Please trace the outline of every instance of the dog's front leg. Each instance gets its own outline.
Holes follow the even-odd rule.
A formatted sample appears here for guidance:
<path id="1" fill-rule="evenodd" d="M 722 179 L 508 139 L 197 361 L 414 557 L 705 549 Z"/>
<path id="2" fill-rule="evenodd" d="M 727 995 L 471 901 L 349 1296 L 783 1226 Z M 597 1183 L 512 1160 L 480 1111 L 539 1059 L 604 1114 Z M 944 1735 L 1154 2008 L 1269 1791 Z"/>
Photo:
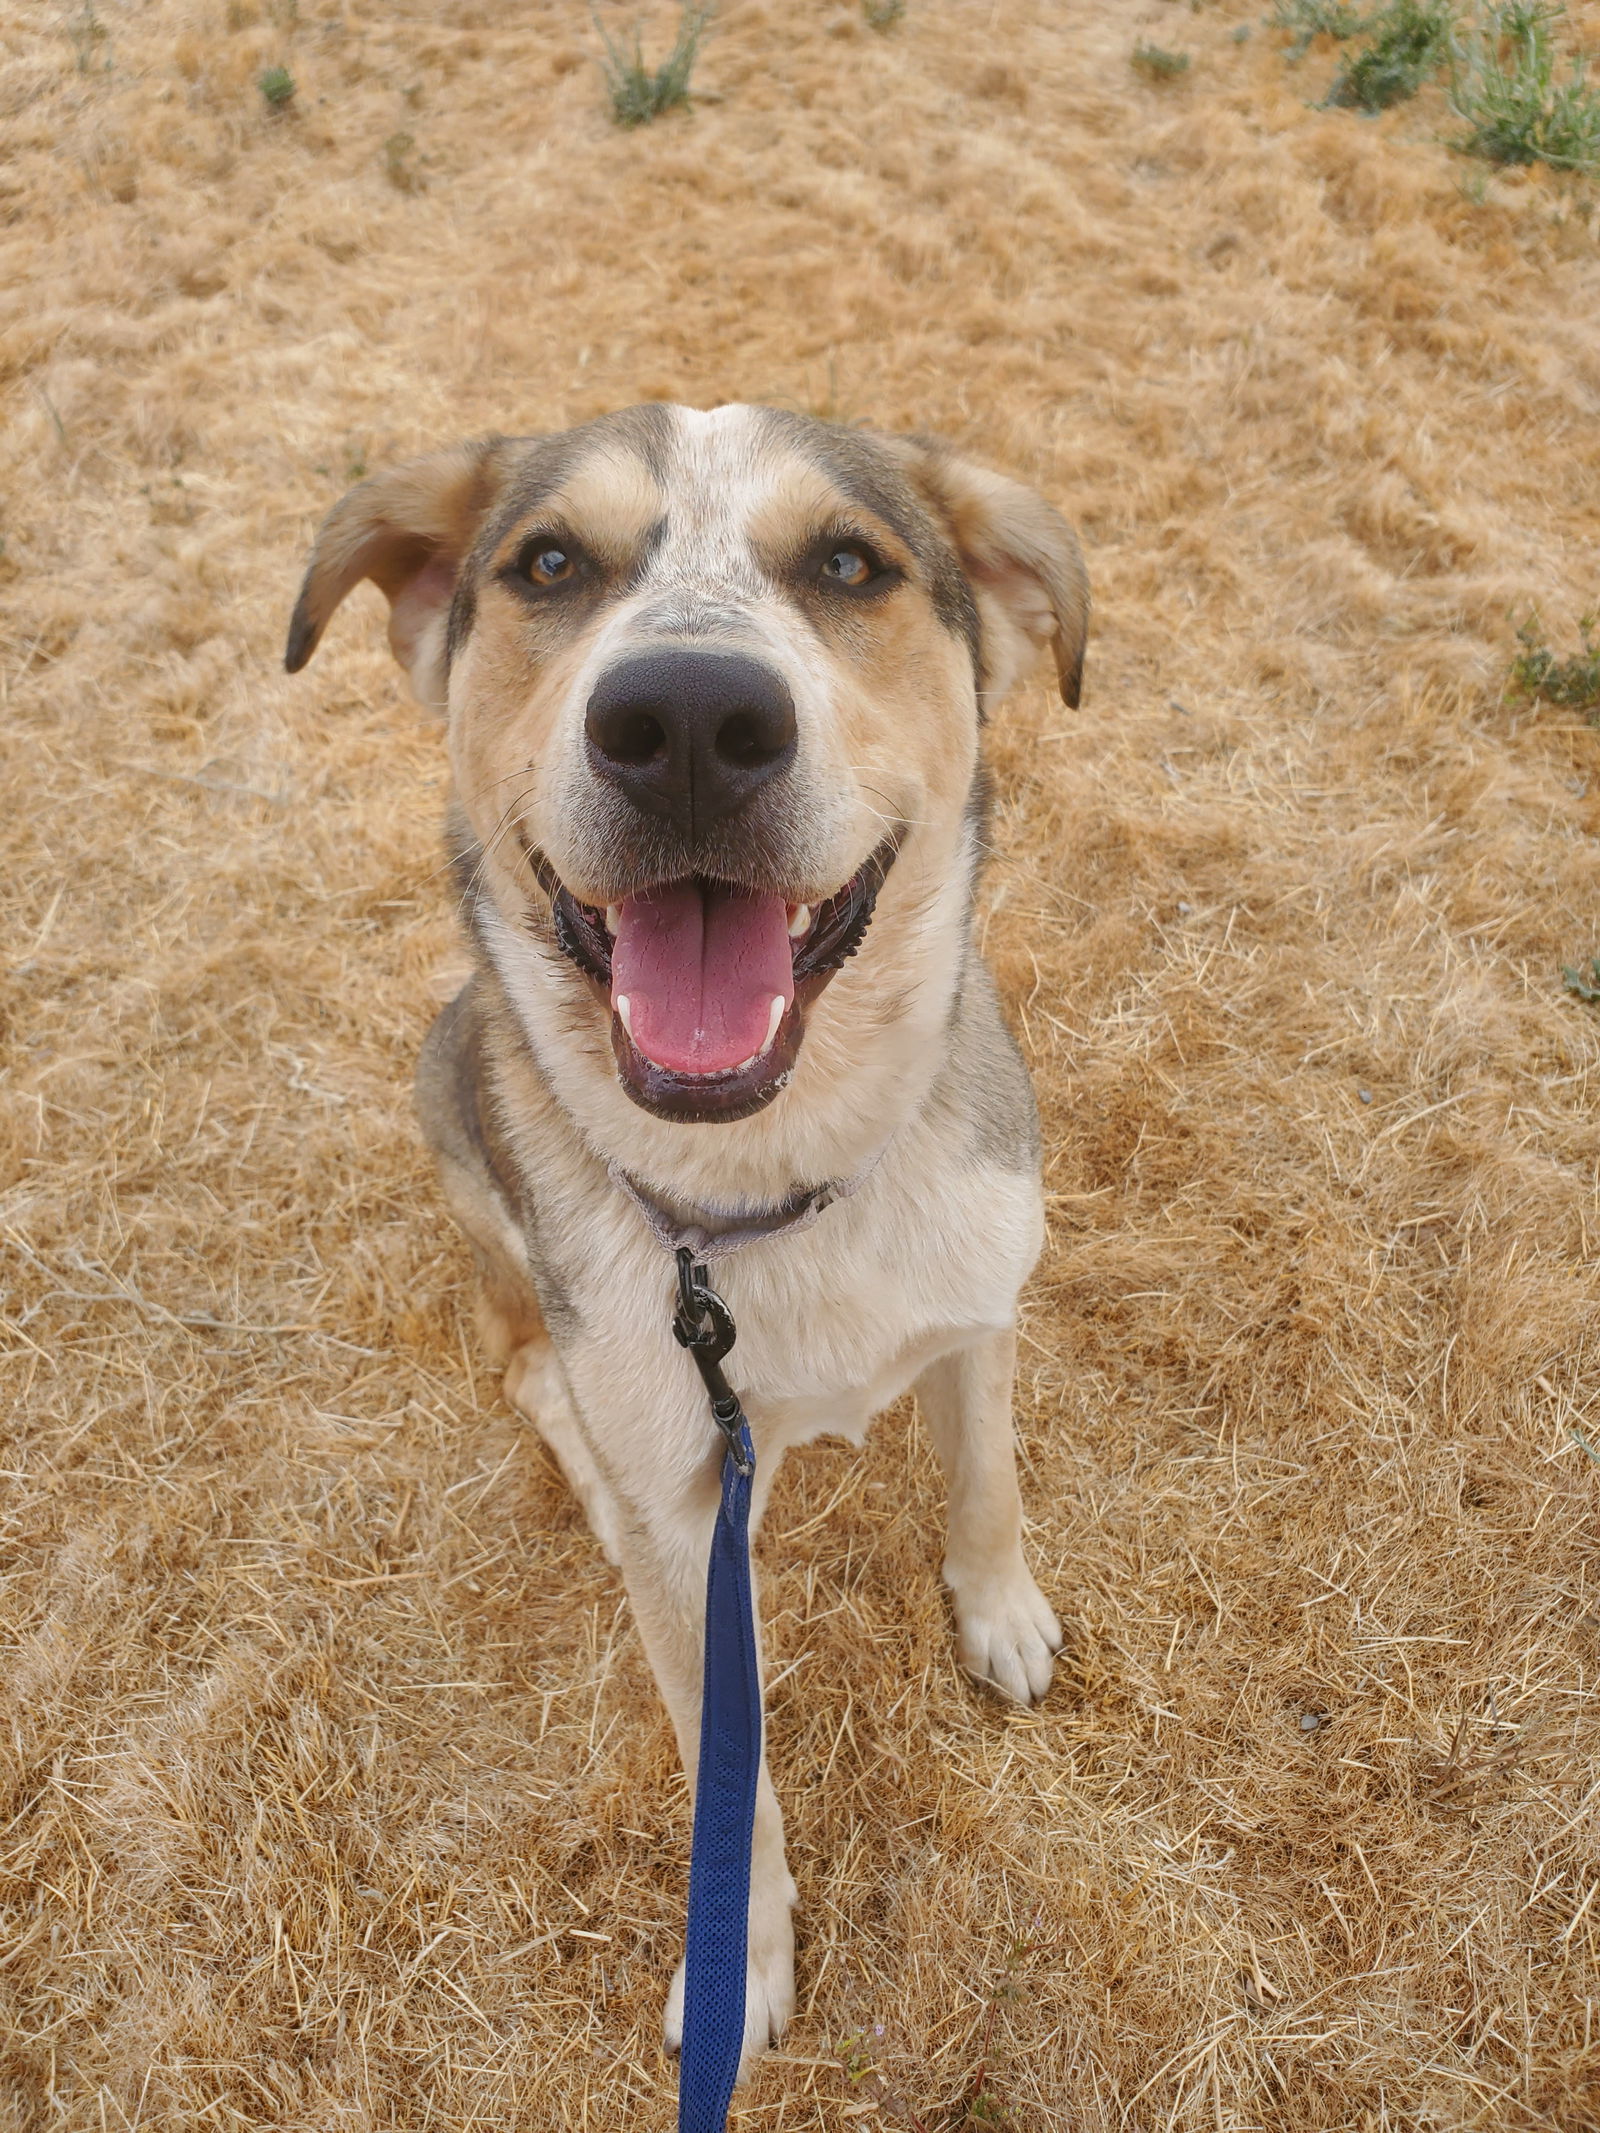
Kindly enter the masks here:
<path id="1" fill-rule="evenodd" d="M 665 1481 L 648 1503 L 625 1501 L 618 1535 L 620 1563 L 648 1658 L 674 1726 L 692 1797 L 697 1774 L 703 1665 L 706 1571 L 718 1494 L 716 1458 L 690 1482 Z M 797 1894 L 784 1857 L 783 1821 L 763 1752 L 755 1809 L 750 1898 L 743 2076 L 755 2056 L 782 2033 L 794 2006 L 792 1905 Z M 669 2049 L 681 2044 L 684 1972 L 681 1961 L 668 1996 L 664 2028 Z M 757 1482 L 758 1503 L 771 1476 L 763 1473 Z"/>
<path id="2" fill-rule="evenodd" d="M 948 1529 L 943 1574 L 954 1601 L 960 1662 L 969 1672 L 1022 1704 L 1038 1701 L 1046 1693 L 1062 1641 L 1059 1623 L 1027 1568 L 1023 1555 L 1021 1501 L 1016 1477 L 1012 1403 L 1016 1342 L 1014 1330 L 1006 1329 L 948 1354 L 924 1371 L 916 1384 L 919 1404 L 947 1481 Z"/>

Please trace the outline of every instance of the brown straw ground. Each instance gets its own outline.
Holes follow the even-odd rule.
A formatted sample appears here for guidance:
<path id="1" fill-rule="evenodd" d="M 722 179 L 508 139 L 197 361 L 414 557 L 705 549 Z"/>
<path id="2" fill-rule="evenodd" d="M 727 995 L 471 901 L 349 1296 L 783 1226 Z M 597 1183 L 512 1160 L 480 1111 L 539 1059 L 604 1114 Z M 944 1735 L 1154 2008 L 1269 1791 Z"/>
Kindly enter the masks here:
<path id="1" fill-rule="evenodd" d="M 1066 713 L 1038 676 L 993 731 L 1000 800 L 983 923 L 1044 1107 L 1053 1237 L 1028 1301 L 1019 1407 L 1033 1556 L 1070 1636 L 1049 1702 L 1020 1716 L 958 1678 L 936 1571 L 940 1494 L 911 1413 L 791 1462 L 765 1540 L 772 1745 L 801 1892 L 798 2019 L 735 2113 L 746 2129 L 1590 2129 L 1600 2126 L 1598 1015 L 1562 988 L 1561 966 L 1600 950 L 1600 733 L 1504 689 L 1515 628 L 1535 603 L 1558 644 L 1599 596 L 1600 272 L 1592 191 L 1459 162 L 1438 90 L 1376 122 L 1319 108 L 1332 53 L 1292 66 L 1253 6 L 915 0 L 885 36 L 853 4 L 728 0 L 700 63 L 704 101 L 634 134 L 610 125 L 587 15 L 556 0 L 67 0 L 8 10 L 0 79 L 4 440 L 4 1447 L 0 1702 L 0 2124 L 7 2130 L 668 2128 L 675 2076 L 657 2034 L 685 1902 L 685 1792 L 617 1581 L 473 1347 L 466 1257 L 441 1210 L 409 1111 L 408 1066 L 458 953 L 439 853 L 442 746 L 404 699 L 366 591 L 304 678 L 280 672 L 282 631 L 311 526 L 363 469 L 485 427 L 549 427 L 642 397 L 758 398 L 948 435 L 1034 480 L 1082 525 L 1098 604 L 1084 709 Z M 1194 55 L 1182 79 L 1151 83 L 1128 65 L 1140 38 Z M 297 86 L 274 113 L 256 78 L 281 63 Z"/>

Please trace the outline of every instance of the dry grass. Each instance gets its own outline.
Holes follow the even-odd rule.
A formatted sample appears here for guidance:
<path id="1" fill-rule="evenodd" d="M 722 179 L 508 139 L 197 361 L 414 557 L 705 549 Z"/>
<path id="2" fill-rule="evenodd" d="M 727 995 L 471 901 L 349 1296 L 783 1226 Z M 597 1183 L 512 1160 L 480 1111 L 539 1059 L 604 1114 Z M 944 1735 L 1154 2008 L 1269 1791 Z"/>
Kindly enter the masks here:
<path id="1" fill-rule="evenodd" d="M 1515 623 L 1535 607 L 1564 644 L 1600 588 L 1593 483 L 1600 269 L 1591 196 L 1548 173 L 1495 177 L 1469 202 L 1426 97 L 1373 123 L 1318 109 L 1242 0 L 1182 18 L 1195 65 L 1177 94 L 1139 81 L 1129 51 L 1172 33 L 1169 7 L 915 0 L 887 39 L 848 1 L 726 0 L 685 113 L 631 135 L 612 127 L 585 17 L 557 3 L 104 0 L 10 10 L 0 77 L 4 438 L 6 1380 L 0 2125 L 34 2129 L 668 2127 L 674 2077 L 655 2036 L 684 1897 L 684 1794 L 618 1585 L 472 1350 L 466 1260 L 438 1206 L 408 1111 L 407 1072 L 454 945 L 437 844 L 442 751 L 402 699 L 366 594 L 299 683 L 276 662 L 307 532 L 352 471 L 486 426 L 549 426 L 644 396 L 769 398 L 947 434 L 1037 479 L 1084 527 L 1099 611 L 1082 714 L 1027 690 L 994 733 L 1002 796 L 987 926 L 1047 1112 L 1053 1239 L 1029 1305 L 1022 1409 L 1035 1560 L 1071 1631 L 1056 1692 L 1032 1717 L 977 1702 L 956 1678 L 936 1576 L 937 1488 L 909 1417 L 791 1464 L 766 1539 L 774 1749 L 802 1894 L 801 2016 L 735 2116 L 763 2133 L 864 2124 L 1062 2129 L 1590 2129 L 1600 2126 L 1600 1565 L 1598 1017 L 1560 979 L 1598 946 L 1600 736 L 1577 715 L 1503 697 Z M 275 65 L 297 86 L 276 112 L 255 85 Z"/>

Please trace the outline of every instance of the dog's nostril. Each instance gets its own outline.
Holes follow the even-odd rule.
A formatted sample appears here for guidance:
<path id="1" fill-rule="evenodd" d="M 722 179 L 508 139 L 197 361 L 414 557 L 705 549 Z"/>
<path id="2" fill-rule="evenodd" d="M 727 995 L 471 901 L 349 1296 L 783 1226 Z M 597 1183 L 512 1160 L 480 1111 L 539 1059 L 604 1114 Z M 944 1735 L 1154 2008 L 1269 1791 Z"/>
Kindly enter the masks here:
<path id="1" fill-rule="evenodd" d="M 785 749 L 793 738 L 793 719 L 782 721 L 783 731 L 776 730 L 779 722 L 759 712 L 737 712 L 727 719 L 718 731 L 715 740 L 716 753 L 726 762 L 737 767 L 756 767 L 768 762 Z"/>
<path id="2" fill-rule="evenodd" d="M 594 737 L 603 754 L 615 763 L 630 765 L 643 765 L 666 753 L 667 738 L 659 719 L 647 712 L 622 711 L 599 723 Z"/>

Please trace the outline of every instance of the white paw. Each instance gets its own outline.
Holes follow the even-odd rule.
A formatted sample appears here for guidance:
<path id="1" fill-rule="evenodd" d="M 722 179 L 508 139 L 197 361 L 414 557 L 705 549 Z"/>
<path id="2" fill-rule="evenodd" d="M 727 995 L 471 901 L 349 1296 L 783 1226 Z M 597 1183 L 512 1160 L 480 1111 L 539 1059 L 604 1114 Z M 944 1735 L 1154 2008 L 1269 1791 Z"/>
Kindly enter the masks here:
<path id="1" fill-rule="evenodd" d="M 744 2041 L 738 2078 L 741 2083 L 748 2079 L 758 2056 L 781 2036 L 793 2012 L 795 2001 L 793 1934 L 788 1901 L 774 1906 L 758 1928 L 753 1903 L 746 1985 Z M 679 2050 L 682 2038 L 685 1965 L 680 1961 L 668 1995 L 664 2019 L 664 2041 L 669 2050 Z"/>
<path id="2" fill-rule="evenodd" d="M 966 1581 L 952 1588 L 956 1617 L 958 1658 L 964 1670 L 1019 1704 L 1027 1705 L 1041 1700 L 1050 1686 L 1055 1656 L 1064 1642 L 1057 1617 L 1026 1570 L 1019 1565 L 1009 1575 Z"/>

